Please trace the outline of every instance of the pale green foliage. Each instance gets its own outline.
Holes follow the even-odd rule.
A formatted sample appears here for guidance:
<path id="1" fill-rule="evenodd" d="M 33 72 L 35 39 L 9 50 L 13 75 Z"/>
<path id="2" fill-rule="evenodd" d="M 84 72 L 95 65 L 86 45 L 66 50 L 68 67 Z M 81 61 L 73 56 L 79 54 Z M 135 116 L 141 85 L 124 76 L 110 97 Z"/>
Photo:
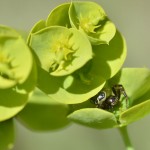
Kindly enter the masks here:
<path id="1" fill-rule="evenodd" d="M 150 73 L 149 69 L 143 68 L 129 68 L 121 69 L 126 57 L 127 51 L 125 39 L 117 29 L 114 24 L 109 18 L 101 6 L 93 2 L 77 1 L 62 4 L 52 10 L 46 20 L 40 20 L 35 24 L 28 35 L 26 43 L 19 33 L 8 27 L 0 26 L 0 138 L 3 142 L 0 141 L 0 150 L 12 148 L 14 136 L 12 118 L 16 117 L 23 124 L 33 130 L 43 131 L 59 129 L 66 126 L 71 122 L 75 122 L 87 126 L 100 129 L 119 127 L 125 126 L 141 118 L 150 113 Z M 121 105 L 116 107 L 113 111 L 102 110 L 91 103 L 89 99 L 95 95 L 104 88 L 110 88 L 116 84 L 122 84 L 124 87 L 129 98 L 129 106 L 127 109 L 125 100 L 122 96 L 120 100 Z"/>

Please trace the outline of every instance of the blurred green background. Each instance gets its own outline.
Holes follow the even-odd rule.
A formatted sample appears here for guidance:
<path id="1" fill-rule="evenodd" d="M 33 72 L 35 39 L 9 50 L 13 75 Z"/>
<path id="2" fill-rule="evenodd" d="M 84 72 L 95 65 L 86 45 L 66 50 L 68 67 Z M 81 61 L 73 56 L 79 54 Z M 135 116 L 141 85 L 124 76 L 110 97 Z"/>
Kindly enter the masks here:
<path id="1" fill-rule="evenodd" d="M 39 133 L 31 131 L 25 128 L 18 123 L 16 123 L 16 141 L 14 150 L 79 150 L 124 150 L 125 148 L 119 133 L 117 129 L 99 130 L 89 128 L 81 126 L 74 124 L 66 128 L 61 130 L 44 133 Z M 150 59 L 149 61 L 150 53 L 150 1 L 148 0 L 112 0 L 114 1 L 106 0 L 93 0 L 101 5 L 104 9 L 110 18 L 125 37 L 127 42 L 128 52 L 127 58 L 124 67 L 146 67 L 150 68 Z M 64 2 L 69 2 L 69 0 L 5 0 L 0 0 L 0 24 L 4 24 L 17 29 L 29 31 L 34 24 L 36 22 L 41 19 L 45 19 L 51 10 L 58 5 Z M 129 130 L 131 139 L 136 150 L 150 150 L 150 115 L 141 120 L 128 126 Z"/>

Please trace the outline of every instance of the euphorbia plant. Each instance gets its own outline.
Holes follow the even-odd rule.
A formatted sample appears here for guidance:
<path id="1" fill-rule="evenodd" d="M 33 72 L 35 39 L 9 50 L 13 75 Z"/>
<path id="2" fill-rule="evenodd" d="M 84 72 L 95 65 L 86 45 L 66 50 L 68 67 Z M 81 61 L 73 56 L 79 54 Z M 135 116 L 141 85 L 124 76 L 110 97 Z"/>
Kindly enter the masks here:
<path id="1" fill-rule="evenodd" d="M 32 54 L 30 50 L 21 36 L 15 31 L 9 28 L 4 26 L 0 26 L 0 128 L 1 130 L 0 135 L 0 139 L 4 139 L 3 140 L 0 145 L 0 149 L 6 149 L 12 147 L 12 146 L 13 145 L 8 143 L 13 141 L 13 125 L 11 117 L 12 118 L 13 117 L 24 108 L 35 86 L 36 80 L 36 73 L 35 62 L 34 62 Z M 8 121 L 6 120 L 11 119 Z"/>
<path id="2" fill-rule="evenodd" d="M 113 23 L 109 18 L 101 6 L 92 2 L 76 1 L 69 3 L 65 3 L 53 9 L 48 16 L 46 20 L 41 20 L 34 25 L 28 36 L 26 44 L 18 32 L 7 27 L 1 26 L 0 29 L 0 112 L 0 138 L 6 139 L 5 135 L 8 135 L 7 128 L 10 130 L 9 138 L 0 145 L 0 150 L 11 148 L 13 140 L 13 125 L 12 120 L 15 118 L 32 130 L 43 131 L 58 129 L 68 125 L 71 122 L 76 122 L 90 127 L 99 129 L 114 128 L 120 129 L 128 150 L 133 149 L 126 131 L 126 126 L 130 123 L 139 119 L 149 113 L 150 101 L 150 85 L 150 71 L 145 68 L 127 68 L 121 69 L 126 57 L 127 52 L 125 39 L 117 29 Z M 110 109 L 97 108 L 90 102 L 90 98 L 97 94 L 100 90 L 111 89 L 107 96 L 112 95 L 111 87 L 117 84 L 123 85 L 128 97 L 129 104 L 126 108 L 126 102 L 123 96 L 119 97 L 119 104 Z"/>

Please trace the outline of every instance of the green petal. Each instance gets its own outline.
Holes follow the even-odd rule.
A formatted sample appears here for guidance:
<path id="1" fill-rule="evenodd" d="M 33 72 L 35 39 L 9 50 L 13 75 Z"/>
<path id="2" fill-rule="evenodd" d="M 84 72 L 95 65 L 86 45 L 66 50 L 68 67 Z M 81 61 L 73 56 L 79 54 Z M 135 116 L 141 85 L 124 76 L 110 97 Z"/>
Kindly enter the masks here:
<path id="1" fill-rule="evenodd" d="M 0 143 L 0 150 L 9 150 L 13 148 L 14 144 L 14 128 L 13 121 L 11 120 L 6 120 L 8 121 L 0 122 L 0 140 L 1 138 Z"/>
<path id="2" fill-rule="evenodd" d="M 137 101 L 139 103 L 145 100 L 141 97 L 144 96 L 149 90 L 150 92 L 150 70 L 145 68 L 125 68 L 120 71 L 122 72 L 120 72 L 110 80 L 111 85 L 116 84 L 118 83 L 123 85 L 130 100 L 130 106 L 134 105 L 136 102 Z M 140 98 L 141 101 L 138 100 Z"/>
<path id="3" fill-rule="evenodd" d="M 93 70 L 94 74 L 98 74 L 105 79 L 108 79 L 112 77 L 119 71 L 122 66 L 124 62 L 126 57 L 127 49 L 125 40 L 122 35 L 118 32 L 116 32 L 116 34 L 114 38 L 111 41 L 109 45 L 104 45 L 94 46 L 93 49 L 94 54 L 93 61 L 93 66 L 91 70 L 91 73 Z"/>
<path id="4" fill-rule="evenodd" d="M 121 114 L 119 119 L 121 124 L 121 126 L 128 125 L 128 124 L 136 121 L 142 118 L 150 113 L 150 100 L 148 100 L 146 101 L 141 103 L 130 108 Z"/>
<path id="5" fill-rule="evenodd" d="M 75 111 L 68 116 L 69 119 L 74 122 L 84 125 L 94 128 L 101 129 L 111 128 L 116 127 L 118 126 L 117 121 L 115 117 L 112 113 L 105 111 L 101 109 L 95 108 L 84 108 L 86 109 L 82 109 Z"/>
<path id="6" fill-rule="evenodd" d="M 68 113 L 69 110 L 67 105 L 59 103 L 51 99 L 43 93 L 38 89 L 37 88 L 34 92 L 34 93 L 30 99 L 26 107 L 17 115 L 17 119 L 21 121 L 25 126 L 33 130 L 43 131 L 50 130 L 58 129 L 68 125 L 69 122 L 66 117 Z"/>
<path id="7" fill-rule="evenodd" d="M 66 3 L 62 4 L 53 9 L 49 15 L 47 19 L 46 24 L 48 26 L 53 26 L 57 25 L 61 26 L 70 27 L 70 25 L 68 13 L 69 8 L 70 4 L 71 3 Z"/>
<path id="8" fill-rule="evenodd" d="M 99 5 L 93 2 L 80 2 L 75 1 L 77 2 L 72 2 L 72 3 L 69 9 L 69 16 L 72 27 L 74 27 L 85 33 L 89 38 L 92 44 L 108 44 L 110 40 L 114 37 L 116 30 L 115 26 L 107 17 L 102 7 Z"/>
<path id="9" fill-rule="evenodd" d="M 61 76 L 69 74 L 82 67 L 86 62 L 92 58 L 92 49 L 90 43 L 86 37 L 78 31 L 74 29 L 69 29 L 64 27 L 56 26 L 54 27 L 50 27 L 40 31 L 34 34 L 32 34 L 31 39 L 31 45 L 30 45 L 37 55 L 40 61 L 41 65 L 41 67 L 52 75 L 57 76 Z"/>
<path id="10" fill-rule="evenodd" d="M 88 36 L 90 41 L 92 41 L 90 42 L 94 44 L 92 45 L 106 44 L 110 45 L 109 44 L 114 37 L 116 33 L 116 28 L 114 24 L 115 23 L 113 23 L 109 20 L 107 20 L 104 26 L 99 30 L 97 35 L 94 35 Z"/>
<path id="11" fill-rule="evenodd" d="M 79 103 L 83 102 L 87 100 L 91 97 L 98 93 L 103 87 L 106 81 L 97 75 L 93 76 L 95 77 L 89 85 L 88 85 L 83 82 L 78 78 L 74 75 L 70 75 L 65 77 L 58 77 L 50 76 L 47 72 L 43 70 L 39 70 L 38 75 L 38 86 L 42 91 L 48 95 L 53 99 L 59 102 L 68 104 L 72 104 Z"/>

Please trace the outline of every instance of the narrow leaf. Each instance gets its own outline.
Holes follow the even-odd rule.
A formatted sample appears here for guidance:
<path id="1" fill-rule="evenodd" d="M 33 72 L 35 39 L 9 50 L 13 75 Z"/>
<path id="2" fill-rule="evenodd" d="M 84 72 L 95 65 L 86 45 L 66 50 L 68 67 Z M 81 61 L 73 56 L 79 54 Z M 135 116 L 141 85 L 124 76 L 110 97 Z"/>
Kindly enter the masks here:
<path id="1" fill-rule="evenodd" d="M 101 109 L 95 108 L 84 108 L 86 109 L 82 109 L 75 111 L 69 115 L 68 116 L 69 119 L 74 122 L 84 125 L 94 128 L 101 129 L 111 128 L 116 127 L 118 126 L 117 121 L 115 117 L 112 113 L 105 111 Z"/>
<path id="2" fill-rule="evenodd" d="M 121 125 L 128 125 L 128 124 L 136 121 L 144 117 L 150 113 L 150 100 L 146 100 L 148 101 L 145 101 L 142 103 L 136 105 L 130 108 L 121 114 L 120 119 L 119 119 L 121 123 Z"/>

